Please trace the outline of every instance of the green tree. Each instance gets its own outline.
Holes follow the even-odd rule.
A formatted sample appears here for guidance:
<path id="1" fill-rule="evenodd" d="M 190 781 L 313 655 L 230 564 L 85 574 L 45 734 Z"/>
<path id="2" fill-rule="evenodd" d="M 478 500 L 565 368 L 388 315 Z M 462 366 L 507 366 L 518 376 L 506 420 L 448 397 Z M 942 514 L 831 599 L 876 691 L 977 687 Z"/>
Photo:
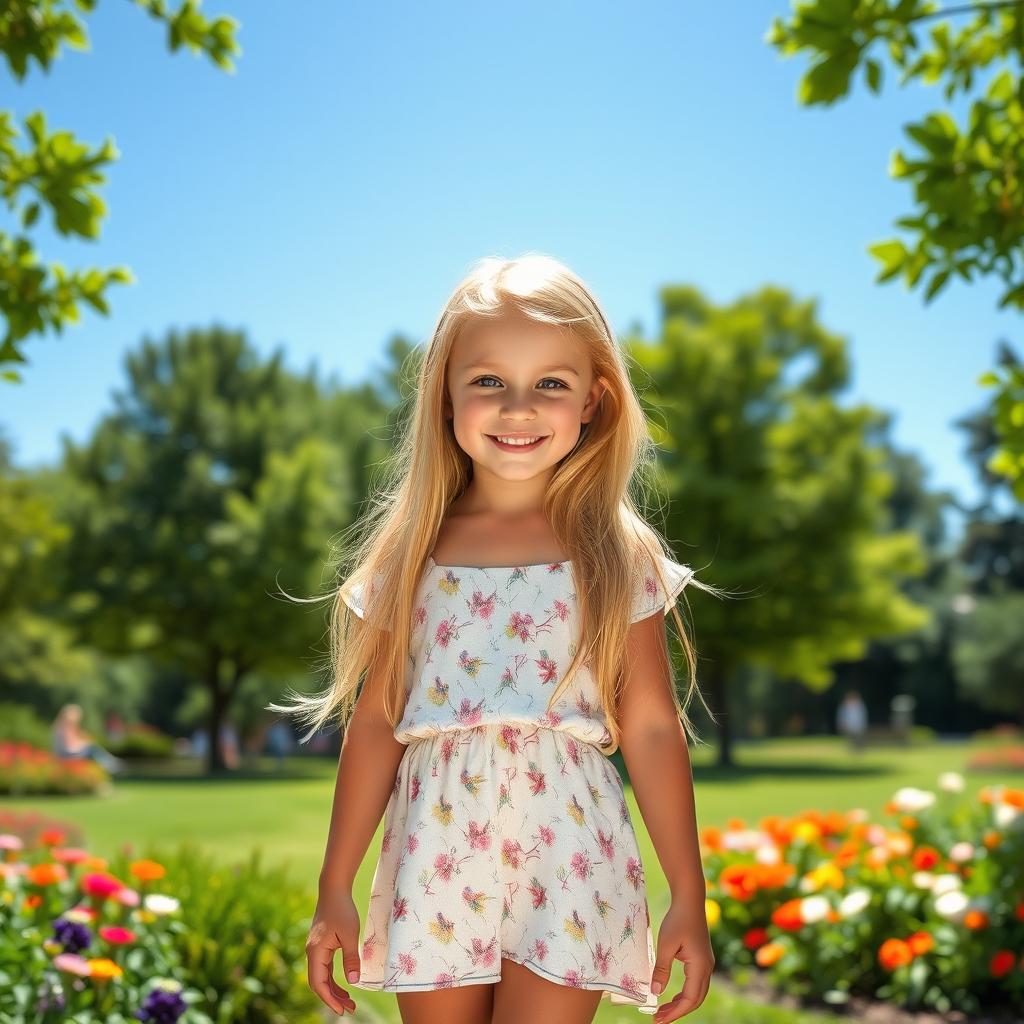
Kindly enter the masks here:
<path id="1" fill-rule="evenodd" d="M 995 69 L 982 96 L 974 98 L 963 128 L 948 109 L 939 109 L 903 128 L 914 151 L 893 153 L 889 175 L 912 186 L 917 209 L 895 222 L 910 238 L 881 240 L 868 248 L 880 265 L 878 282 L 902 279 L 909 288 L 922 287 L 927 304 L 957 275 L 966 282 L 997 277 L 1005 284 L 998 307 L 1024 310 L 1024 85 L 1019 70 L 1024 60 L 1024 5 L 1018 2 L 979 3 L 941 8 L 930 0 L 802 0 L 788 19 L 774 18 L 766 40 L 786 56 L 806 50 L 812 65 L 799 84 L 799 101 L 805 105 L 831 105 L 848 94 L 855 75 L 862 70 L 868 89 L 880 93 L 888 65 L 898 73 L 900 86 L 914 80 L 927 84 L 942 84 L 946 101 L 971 91 L 975 78 L 992 65 Z M 993 455 L 992 468 L 1011 479 L 1017 499 L 1024 499 L 1024 377 L 1018 364 L 1003 376 L 993 371 L 979 382 L 997 389 L 994 401 L 1002 445 Z M 957 30 L 949 19 L 970 16 Z"/>
<path id="2" fill-rule="evenodd" d="M 661 335 L 653 345 L 638 337 L 628 339 L 642 374 L 651 382 L 651 410 L 670 502 L 665 531 L 678 545 L 676 555 L 737 595 L 736 599 L 701 601 L 696 633 L 701 684 L 720 723 L 719 764 L 731 764 L 730 680 L 744 665 L 765 668 L 820 690 L 831 684 L 833 662 L 861 657 L 871 639 L 908 633 L 924 625 L 928 616 L 898 589 L 904 578 L 921 572 L 924 560 L 916 533 L 892 528 L 886 500 L 894 484 L 877 436 L 886 419 L 868 405 L 840 407 L 835 395 L 848 384 L 849 369 L 843 341 L 825 330 L 816 320 L 814 302 L 797 303 L 783 290 L 769 287 L 724 307 L 713 306 L 692 287 L 663 288 Z"/>
<path id="3" fill-rule="evenodd" d="M 323 578 L 330 537 L 343 527 L 355 502 L 349 458 L 360 440 L 356 417 L 340 418 L 338 401 L 325 401 L 312 372 L 300 377 L 283 369 L 280 351 L 262 361 L 240 333 L 213 329 L 171 334 L 160 344 L 148 340 L 126 359 L 129 389 L 115 395 L 116 410 L 104 417 L 87 443 L 79 447 L 65 440 L 64 469 L 78 484 L 76 502 L 61 513 L 71 530 L 70 600 L 83 633 L 98 649 L 117 654 L 143 654 L 185 672 L 206 689 L 209 735 L 215 738 L 245 679 L 254 672 L 270 675 L 307 674 L 310 648 L 323 636 L 324 604 L 297 605 L 287 598 L 329 593 L 331 580 Z M 223 768 L 216 744 L 210 744 L 209 770 Z"/>
<path id="4" fill-rule="evenodd" d="M 43 208 L 49 208 L 55 229 L 62 235 L 96 239 L 107 210 L 97 188 L 106 181 L 105 169 L 119 157 L 112 138 L 94 149 L 76 139 L 70 131 L 49 131 L 43 110 L 35 110 L 23 120 L 29 144 L 22 146 L 12 111 L 0 111 L 0 189 L 20 229 L 11 235 L 0 230 L 0 314 L 5 322 L 0 348 L 0 378 L 17 382 L 22 378 L 12 364 L 27 363 L 20 346 L 30 337 L 51 329 L 61 335 L 65 324 L 79 322 L 82 302 L 103 314 L 110 312 L 106 296 L 110 283 L 132 283 L 130 271 L 124 267 L 67 271 L 60 263 L 44 264 L 28 232 L 38 223 Z M 0 5 L 0 50 L 16 80 L 23 81 L 33 61 L 47 73 L 64 46 L 85 51 L 89 47 L 85 24 L 78 12 L 92 14 L 97 0 L 16 0 Z M 236 20 L 222 16 L 210 21 L 199 10 L 201 0 L 184 0 L 173 12 L 164 0 L 132 0 L 167 28 L 169 50 L 176 51 L 183 45 L 208 56 L 218 66 L 233 71 L 230 55 L 241 53 L 235 38 Z"/>

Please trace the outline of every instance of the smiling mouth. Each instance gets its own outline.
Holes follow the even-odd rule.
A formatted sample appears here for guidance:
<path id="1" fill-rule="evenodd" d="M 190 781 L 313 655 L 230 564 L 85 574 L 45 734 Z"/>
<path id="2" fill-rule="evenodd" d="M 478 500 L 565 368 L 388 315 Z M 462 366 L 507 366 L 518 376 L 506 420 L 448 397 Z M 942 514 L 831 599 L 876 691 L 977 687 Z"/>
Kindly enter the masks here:
<path id="1" fill-rule="evenodd" d="M 516 444 L 512 444 L 501 441 L 494 435 L 486 435 L 501 451 L 516 452 L 525 452 L 534 450 L 544 443 L 550 435 L 542 436 L 538 437 L 536 441 L 526 444 L 520 443 Z"/>

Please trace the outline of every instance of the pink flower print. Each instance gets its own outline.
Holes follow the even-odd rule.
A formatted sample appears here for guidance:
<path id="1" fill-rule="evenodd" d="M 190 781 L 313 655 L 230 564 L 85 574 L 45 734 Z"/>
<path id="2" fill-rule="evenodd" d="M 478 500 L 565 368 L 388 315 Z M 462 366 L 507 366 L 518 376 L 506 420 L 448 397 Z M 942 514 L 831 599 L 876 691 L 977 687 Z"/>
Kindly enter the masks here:
<path id="1" fill-rule="evenodd" d="M 446 649 L 457 631 L 454 621 L 454 616 L 450 616 L 438 623 L 434 636 L 434 643 Z"/>
<path id="2" fill-rule="evenodd" d="M 612 862 L 614 858 L 615 847 L 613 834 L 606 835 L 600 827 L 598 827 L 598 841 L 602 854 L 608 862 Z"/>
<path id="3" fill-rule="evenodd" d="M 590 878 L 593 873 L 593 866 L 590 858 L 584 851 L 577 851 L 570 859 L 570 867 L 571 871 L 578 879 L 583 880 Z"/>
<path id="4" fill-rule="evenodd" d="M 401 920 L 406 917 L 408 910 L 408 898 L 397 895 L 393 898 L 392 919 L 395 921 Z"/>
<path id="5" fill-rule="evenodd" d="M 485 907 L 485 900 L 489 899 L 485 892 L 481 891 L 474 891 L 472 887 L 467 885 L 462 889 L 462 897 L 464 904 L 476 914 L 483 914 Z"/>
<path id="6" fill-rule="evenodd" d="M 552 728 L 557 728 L 561 721 L 561 716 L 555 711 L 546 711 L 538 717 L 538 724 Z"/>
<path id="7" fill-rule="evenodd" d="M 575 969 L 571 969 L 567 971 L 564 981 L 567 986 L 580 988 L 584 988 L 584 978 L 582 972 Z"/>
<path id="8" fill-rule="evenodd" d="M 543 824 L 539 826 L 539 834 L 541 839 L 548 848 L 552 846 L 556 838 L 554 830 L 550 827 Z"/>
<path id="9" fill-rule="evenodd" d="M 466 726 L 471 726 L 479 724 L 482 718 L 482 708 L 485 702 L 483 698 L 474 706 L 470 702 L 469 698 L 463 698 L 456 714 L 456 718 L 459 723 Z"/>
<path id="10" fill-rule="evenodd" d="M 531 947 L 530 954 L 531 958 L 535 959 L 539 962 L 543 962 L 549 951 L 547 944 L 543 939 L 536 939 Z"/>
<path id="11" fill-rule="evenodd" d="M 620 982 L 620 986 L 635 997 L 645 999 L 647 994 L 642 988 L 639 982 L 630 974 L 626 973 L 621 976 Z"/>
<path id="12" fill-rule="evenodd" d="M 491 843 L 491 837 L 488 833 L 488 823 L 481 824 L 471 820 L 468 824 L 468 831 L 467 836 L 468 844 L 471 849 L 484 850 L 490 849 Z"/>
<path id="13" fill-rule="evenodd" d="M 504 864 L 516 868 L 520 867 L 520 859 L 524 852 L 518 840 L 514 840 L 510 838 L 506 838 L 502 843 L 502 860 Z"/>
<path id="14" fill-rule="evenodd" d="M 423 605 L 419 605 L 414 609 L 413 616 L 413 627 L 415 628 L 424 624 L 427 618 L 427 613 L 426 609 Z"/>
<path id="15" fill-rule="evenodd" d="M 612 907 L 611 902 L 602 898 L 599 892 L 595 890 L 594 894 L 594 901 L 598 916 L 602 919 L 606 919 Z"/>
<path id="16" fill-rule="evenodd" d="M 490 597 L 484 598 L 481 591 L 475 591 L 472 596 L 470 603 L 470 610 L 473 615 L 478 617 L 485 621 L 489 620 L 494 613 L 496 606 L 496 594 L 492 594 Z"/>
<path id="17" fill-rule="evenodd" d="M 436 875 L 446 882 L 450 881 L 456 866 L 455 858 L 450 853 L 442 852 L 437 855 L 434 861 L 434 869 Z"/>
<path id="18" fill-rule="evenodd" d="M 542 657 L 536 660 L 539 672 L 539 680 L 541 684 L 546 684 L 558 679 L 558 666 L 556 661 L 548 656 L 546 651 L 542 651 Z"/>
<path id="19" fill-rule="evenodd" d="M 536 910 L 546 905 L 547 899 L 547 891 L 545 886 L 535 877 L 531 877 L 530 884 L 526 887 L 530 895 L 532 908 Z M 547 950 L 542 941 L 537 941 L 538 951 L 543 945 L 543 952 L 538 952 L 537 958 L 542 960 Z"/>
<path id="20" fill-rule="evenodd" d="M 570 608 L 567 602 L 561 600 L 557 598 L 553 601 L 554 610 L 556 615 L 561 621 L 565 621 L 568 619 L 570 612 Z"/>
<path id="21" fill-rule="evenodd" d="M 415 834 L 411 833 L 406 836 L 406 846 L 408 854 L 413 855 L 419 846 L 419 840 Z"/>
<path id="22" fill-rule="evenodd" d="M 377 935 L 370 935 L 365 940 L 362 947 L 361 956 L 362 961 L 366 961 L 372 958 L 375 950 L 377 939 Z"/>
<path id="23" fill-rule="evenodd" d="M 601 976 L 606 976 L 610 967 L 611 949 L 605 949 L 601 942 L 597 942 L 593 951 L 593 963 L 595 968 Z"/>
<path id="24" fill-rule="evenodd" d="M 453 987 L 456 980 L 455 974 L 447 972 L 441 972 L 436 977 L 432 984 L 433 990 L 445 989 Z"/>
<path id="25" fill-rule="evenodd" d="M 496 937 L 493 937 L 485 947 L 480 938 L 473 938 L 471 945 L 471 963 L 475 966 L 482 966 L 487 967 L 495 965 L 495 949 L 497 941 Z"/>
<path id="26" fill-rule="evenodd" d="M 397 957 L 399 972 L 407 976 L 411 976 L 415 971 L 416 965 L 416 961 L 414 957 L 407 953 L 399 953 Z"/>
<path id="27" fill-rule="evenodd" d="M 535 624 L 533 617 L 528 613 L 517 612 L 514 611 L 505 628 L 505 635 L 510 639 L 518 638 L 524 642 L 530 641 Z"/>
<path id="28" fill-rule="evenodd" d="M 564 921 L 564 930 L 575 941 L 580 942 L 585 941 L 586 935 L 585 929 L 586 927 L 585 921 L 581 918 L 577 910 L 574 909 L 571 918 Z"/>
<path id="29" fill-rule="evenodd" d="M 388 828 L 384 833 L 382 840 L 382 851 L 385 852 L 389 851 L 393 832 L 393 828 Z"/>
<path id="30" fill-rule="evenodd" d="M 619 800 L 619 814 L 621 823 L 625 824 L 630 821 L 628 807 L 624 796 L 620 795 Z"/>
<path id="31" fill-rule="evenodd" d="M 450 764 L 458 750 L 459 740 L 455 730 L 448 730 L 441 736 L 439 747 L 439 757 L 442 763 L 446 765 Z"/>
<path id="32" fill-rule="evenodd" d="M 460 774 L 460 782 L 472 796 L 476 797 L 484 778 L 481 774 L 470 775 L 467 769 L 463 768 Z"/>
<path id="33" fill-rule="evenodd" d="M 460 654 L 458 661 L 459 667 L 471 678 L 475 678 L 479 675 L 480 667 L 485 663 L 481 657 L 471 657 L 465 649 Z"/>
<path id="34" fill-rule="evenodd" d="M 643 877 L 642 864 L 636 857 L 630 856 L 627 858 L 625 870 L 626 878 L 637 892 L 643 883 Z"/>
<path id="35" fill-rule="evenodd" d="M 592 717 L 592 706 L 590 702 L 582 691 L 578 691 L 576 697 L 576 710 L 581 717 L 588 719 Z"/>
<path id="36" fill-rule="evenodd" d="M 514 754 L 518 754 L 520 750 L 520 743 L 522 731 L 520 727 L 509 723 L 505 723 L 500 728 L 497 739 L 500 747 Z"/>
<path id="37" fill-rule="evenodd" d="M 419 794 L 421 786 L 420 778 L 418 773 L 414 773 L 410 781 L 410 801 L 415 801 Z"/>
<path id="38" fill-rule="evenodd" d="M 544 773 L 538 770 L 532 765 L 525 773 L 529 781 L 530 785 L 531 794 L 535 796 L 542 794 L 546 791 L 546 783 Z"/>
<path id="39" fill-rule="evenodd" d="M 426 692 L 426 696 L 429 701 L 436 706 L 441 706 L 447 703 L 449 691 L 449 685 L 436 676 L 433 685 L 428 688 Z"/>
<path id="40" fill-rule="evenodd" d="M 568 736 L 566 743 L 566 752 L 571 762 L 577 767 L 581 766 L 582 762 L 582 758 L 579 744 L 574 737 Z"/>

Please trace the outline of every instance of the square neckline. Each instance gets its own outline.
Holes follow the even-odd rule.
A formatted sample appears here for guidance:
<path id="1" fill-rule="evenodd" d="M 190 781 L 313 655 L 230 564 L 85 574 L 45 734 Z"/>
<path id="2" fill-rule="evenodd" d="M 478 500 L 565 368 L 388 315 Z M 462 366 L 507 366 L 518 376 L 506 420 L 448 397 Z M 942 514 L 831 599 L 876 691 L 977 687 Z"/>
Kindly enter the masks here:
<path id="1" fill-rule="evenodd" d="M 537 563 L 527 563 L 509 566 L 481 566 L 459 565 L 443 565 L 436 562 L 432 555 L 428 555 L 429 568 L 436 569 L 491 571 L 499 571 L 560 566 L 571 566 L 571 560 L 567 559 Z"/>

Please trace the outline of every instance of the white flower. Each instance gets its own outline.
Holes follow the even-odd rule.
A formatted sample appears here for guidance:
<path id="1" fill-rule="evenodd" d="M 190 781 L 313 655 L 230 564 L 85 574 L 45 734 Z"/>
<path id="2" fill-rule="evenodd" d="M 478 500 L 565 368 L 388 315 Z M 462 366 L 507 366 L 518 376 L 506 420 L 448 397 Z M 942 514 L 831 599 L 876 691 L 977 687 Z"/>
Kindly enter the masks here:
<path id="1" fill-rule="evenodd" d="M 962 887 L 962 881 L 959 875 L 951 873 L 935 875 L 931 888 L 934 895 L 938 895 L 947 892 L 960 890 Z"/>
<path id="2" fill-rule="evenodd" d="M 947 921 L 960 922 L 968 910 L 969 901 L 966 895 L 960 890 L 950 890 L 936 896 L 934 902 L 936 913 Z"/>
<path id="3" fill-rule="evenodd" d="M 965 781 L 963 775 L 957 772 L 949 771 L 940 774 L 938 781 L 939 788 L 946 792 L 955 793 L 963 792 L 965 785 Z"/>
<path id="4" fill-rule="evenodd" d="M 748 829 L 746 830 L 732 830 L 725 832 L 722 838 L 722 844 L 727 849 L 743 852 L 750 852 L 771 841 L 770 836 L 760 830 Z"/>
<path id="5" fill-rule="evenodd" d="M 999 828 L 1006 829 L 1015 825 L 1022 812 L 1017 808 L 1009 804 L 1000 801 L 993 805 L 995 823 Z"/>
<path id="6" fill-rule="evenodd" d="M 966 841 L 962 841 L 953 845 L 949 852 L 949 859 L 957 863 L 965 863 L 972 860 L 975 854 L 975 850 L 972 843 Z"/>
<path id="7" fill-rule="evenodd" d="M 801 899 L 800 912 L 801 920 L 807 924 L 817 923 L 824 919 L 831 909 L 828 899 L 821 895 L 813 895 Z"/>
<path id="8" fill-rule="evenodd" d="M 933 886 L 936 877 L 930 871 L 915 871 L 912 875 L 912 883 L 916 888 L 930 890 Z"/>
<path id="9" fill-rule="evenodd" d="M 839 911 L 842 917 L 846 918 L 851 917 L 862 912 L 871 903 L 871 895 L 868 889 L 855 889 L 846 894 L 842 899 L 839 906 Z"/>
<path id="10" fill-rule="evenodd" d="M 159 916 L 167 915 L 176 912 L 180 905 L 180 901 L 176 898 L 160 894 L 152 893 L 145 896 L 143 902 L 145 909 Z"/>
<path id="11" fill-rule="evenodd" d="M 782 860 L 782 854 L 776 845 L 772 843 L 764 843 L 757 848 L 755 852 L 755 859 L 758 863 L 770 865 L 779 864 Z"/>
<path id="12" fill-rule="evenodd" d="M 906 813 L 917 813 L 934 805 L 936 797 L 933 792 L 913 787 L 903 787 L 894 794 L 893 801 L 899 810 Z"/>

